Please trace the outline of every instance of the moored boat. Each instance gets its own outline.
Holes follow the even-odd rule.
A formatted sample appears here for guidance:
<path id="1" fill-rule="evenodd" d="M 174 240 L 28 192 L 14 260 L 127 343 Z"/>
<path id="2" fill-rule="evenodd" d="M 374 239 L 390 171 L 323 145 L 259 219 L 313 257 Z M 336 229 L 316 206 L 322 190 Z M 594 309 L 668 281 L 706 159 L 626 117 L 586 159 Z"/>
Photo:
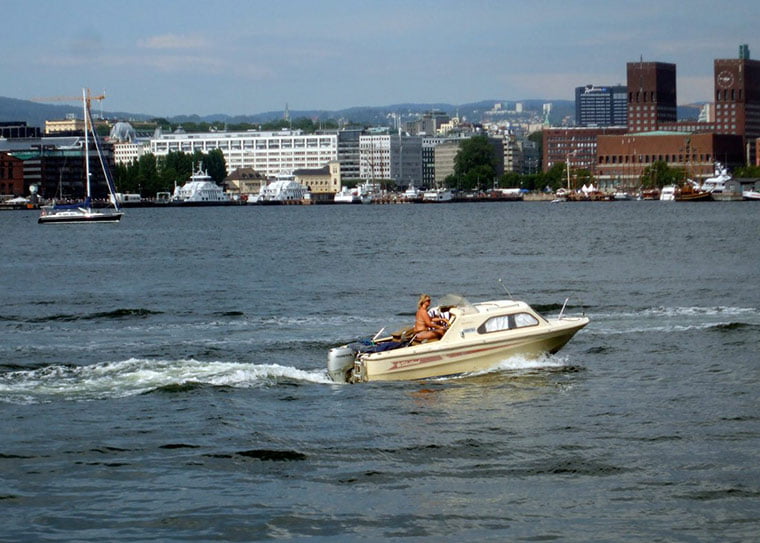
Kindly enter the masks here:
<path id="1" fill-rule="evenodd" d="M 182 186 L 176 186 L 170 201 L 171 205 L 198 206 L 225 205 L 229 205 L 233 203 L 232 201 L 219 185 L 217 185 L 207 171 L 202 169 L 202 165 L 199 165 L 188 181 Z"/>
<path id="2" fill-rule="evenodd" d="M 453 195 L 451 191 L 447 189 L 441 188 L 428 190 L 423 193 L 423 202 L 441 203 L 450 202 L 453 200 Z"/>
<path id="3" fill-rule="evenodd" d="M 417 342 L 409 328 L 387 336 L 363 340 L 331 349 L 328 355 L 328 372 L 335 382 L 357 382 L 423 379 L 487 370 L 513 356 L 535 357 L 545 353 L 555 353 L 569 341 L 575 333 L 589 323 L 588 317 L 566 317 L 563 310 L 557 318 L 545 318 L 524 302 L 513 300 L 499 300 L 471 303 L 460 296 L 446 296 L 434 311 L 448 311 L 450 316 L 448 328 L 440 340 Z"/>
<path id="4" fill-rule="evenodd" d="M 361 200 L 356 191 L 348 187 L 343 187 L 340 192 L 336 193 L 334 197 L 334 203 L 341 204 L 360 204 Z"/>

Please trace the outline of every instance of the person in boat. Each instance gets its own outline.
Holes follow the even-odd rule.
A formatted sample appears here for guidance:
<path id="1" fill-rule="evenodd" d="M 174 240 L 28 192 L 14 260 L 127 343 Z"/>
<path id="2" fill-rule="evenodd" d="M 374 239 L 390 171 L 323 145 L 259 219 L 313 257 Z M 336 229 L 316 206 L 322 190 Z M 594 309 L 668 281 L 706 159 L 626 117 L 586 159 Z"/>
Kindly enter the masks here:
<path id="1" fill-rule="evenodd" d="M 431 301 L 430 295 L 423 294 L 419 297 L 414 327 L 415 340 L 440 339 L 446 331 L 446 323 L 445 319 L 438 317 L 431 317 L 428 312 Z"/>

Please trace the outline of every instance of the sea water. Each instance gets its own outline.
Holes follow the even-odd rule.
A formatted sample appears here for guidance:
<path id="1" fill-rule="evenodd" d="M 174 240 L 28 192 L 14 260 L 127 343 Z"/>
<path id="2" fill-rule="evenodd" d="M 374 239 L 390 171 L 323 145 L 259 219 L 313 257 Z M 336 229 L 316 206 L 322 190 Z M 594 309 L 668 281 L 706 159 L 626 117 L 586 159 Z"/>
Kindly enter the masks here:
<path id="1" fill-rule="evenodd" d="M 751 541 L 760 533 L 760 289 L 760 206 L 753 203 L 612 202 L 608 203 L 491 203 L 372 206 L 315 206 L 131 209 L 117 225 L 37 225 L 34 211 L 0 212 L 2 305 L 0 311 L 0 503 L 5 514 L 0 530 L 1 541 L 252 541 L 265 539 L 471 541 Z M 511 359 L 477 375 L 409 382 L 350 385 L 331 383 L 325 369 L 328 348 L 377 332 L 410 324 L 420 292 L 437 298 L 451 291 L 475 301 L 510 297 L 524 300 L 548 315 L 557 315 L 567 297 L 567 314 L 587 314 L 592 320 L 560 353 L 537 360 Z"/>

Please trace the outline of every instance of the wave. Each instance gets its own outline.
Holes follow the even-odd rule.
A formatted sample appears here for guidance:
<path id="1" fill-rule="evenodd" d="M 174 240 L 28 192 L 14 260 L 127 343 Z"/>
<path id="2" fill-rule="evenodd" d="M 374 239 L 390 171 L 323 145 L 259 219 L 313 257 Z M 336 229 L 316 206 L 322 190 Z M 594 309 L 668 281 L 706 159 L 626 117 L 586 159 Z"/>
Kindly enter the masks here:
<path id="1" fill-rule="evenodd" d="M 0 400 L 9 403 L 39 403 L 61 400 L 92 400 L 116 398 L 155 393 L 182 393 L 206 386 L 244 388 L 274 386 L 282 382 L 298 382 L 322 384 L 333 384 L 325 369 L 315 370 L 305 370 L 274 364 L 262 364 L 227 362 L 205 362 L 194 360 L 153 360 L 133 358 L 125 361 L 100 363 L 86 366 L 53 365 L 38 369 L 7 372 L 0 375 Z"/>
<path id="2" fill-rule="evenodd" d="M 28 318 L 10 315 L 0 315 L 0 321 L 36 323 L 41 323 L 55 321 L 66 322 L 88 320 L 111 319 L 144 318 L 153 315 L 159 315 L 164 312 L 140 308 L 120 308 L 111 311 L 80 314 L 55 314 L 32 318 Z"/>
<path id="3" fill-rule="evenodd" d="M 488 369 L 472 372 L 450 377 L 443 377 L 442 380 L 453 379 L 459 379 L 498 373 L 514 373 L 519 374 L 530 373 L 538 371 L 576 371 L 579 367 L 575 364 L 571 363 L 568 357 L 564 355 L 552 355 L 547 354 L 534 358 L 528 358 L 520 356 L 513 356 L 498 363 Z"/>

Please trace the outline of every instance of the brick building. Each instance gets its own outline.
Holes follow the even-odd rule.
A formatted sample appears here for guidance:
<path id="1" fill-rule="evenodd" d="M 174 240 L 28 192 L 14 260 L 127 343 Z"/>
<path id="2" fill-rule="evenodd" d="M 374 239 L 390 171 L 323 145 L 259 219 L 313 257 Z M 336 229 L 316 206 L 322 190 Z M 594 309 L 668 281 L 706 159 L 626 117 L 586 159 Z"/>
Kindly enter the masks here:
<path id="1" fill-rule="evenodd" d="M 24 168 L 23 161 L 5 152 L 0 152 L 0 197 L 9 197 L 27 196 L 29 193 L 28 187 L 24 187 Z"/>

